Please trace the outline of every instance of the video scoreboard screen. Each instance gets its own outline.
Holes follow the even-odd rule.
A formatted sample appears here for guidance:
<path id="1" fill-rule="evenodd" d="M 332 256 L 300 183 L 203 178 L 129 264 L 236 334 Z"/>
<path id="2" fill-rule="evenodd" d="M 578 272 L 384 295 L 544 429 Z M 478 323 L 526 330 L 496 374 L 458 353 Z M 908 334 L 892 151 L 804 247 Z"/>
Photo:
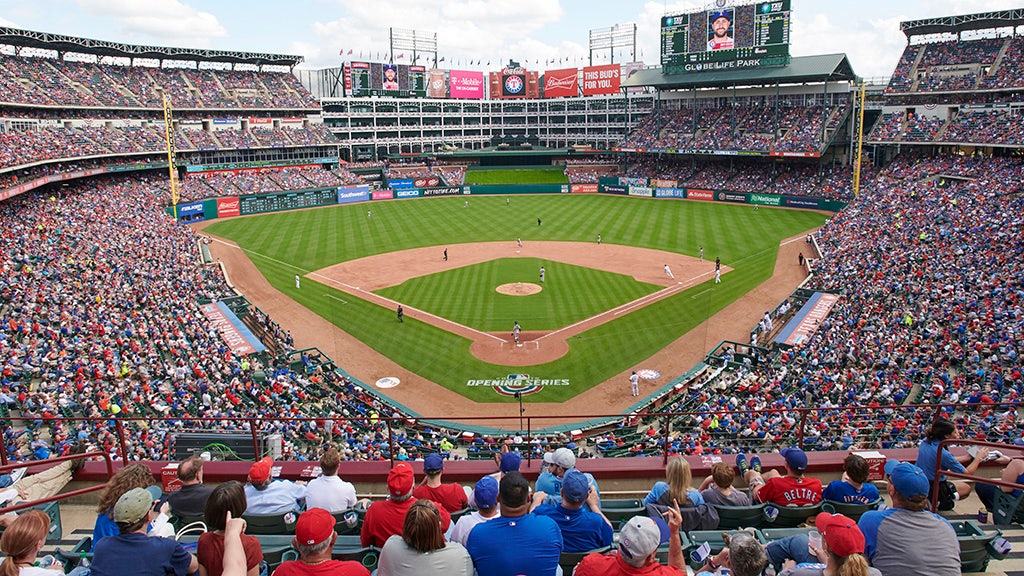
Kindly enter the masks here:
<path id="1" fill-rule="evenodd" d="M 245 215 L 330 205 L 336 204 L 338 200 L 338 190 L 330 187 L 329 189 L 288 192 L 251 196 L 242 196 L 240 200 L 240 214 Z"/>
<path id="2" fill-rule="evenodd" d="M 661 23 L 661 63 L 665 73 L 695 72 L 705 70 L 723 70 L 785 65 L 789 63 L 789 45 L 791 0 L 768 1 L 751 4 L 735 4 L 726 0 L 717 0 L 712 8 L 700 12 L 663 16 Z"/>
<path id="3" fill-rule="evenodd" d="M 428 76 L 426 67 L 384 63 L 352 62 L 350 66 L 351 84 L 351 95 L 356 97 L 373 96 L 404 97 L 426 97 L 428 86 Z"/>

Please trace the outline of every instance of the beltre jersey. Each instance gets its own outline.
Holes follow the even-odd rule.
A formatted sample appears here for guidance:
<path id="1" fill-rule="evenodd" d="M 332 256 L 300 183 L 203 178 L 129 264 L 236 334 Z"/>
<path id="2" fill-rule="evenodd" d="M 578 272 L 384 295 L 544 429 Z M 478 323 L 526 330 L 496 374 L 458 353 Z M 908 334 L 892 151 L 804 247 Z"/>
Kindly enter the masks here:
<path id="1" fill-rule="evenodd" d="M 819 479 L 810 477 L 796 478 L 788 476 L 784 476 L 770 479 L 757 493 L 757 499 L 765 503 L 772 503 L 782 506 L 805 506 L 817 504 L 822 498 L 822 485 Z"/>

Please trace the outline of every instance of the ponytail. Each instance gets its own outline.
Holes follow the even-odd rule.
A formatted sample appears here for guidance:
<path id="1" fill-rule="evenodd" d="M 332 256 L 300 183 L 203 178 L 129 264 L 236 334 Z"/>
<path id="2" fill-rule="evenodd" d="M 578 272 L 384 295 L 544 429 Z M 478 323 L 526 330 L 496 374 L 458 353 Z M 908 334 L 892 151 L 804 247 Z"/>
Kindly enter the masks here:
<path id="1" fill-rule="evenodd" d="M 836 557 L 839 564 L 837 572 L 838 576 L 867 576 L 869 565 L 865 556 L 861 554 L 851 554 L 843 558 Z"/>

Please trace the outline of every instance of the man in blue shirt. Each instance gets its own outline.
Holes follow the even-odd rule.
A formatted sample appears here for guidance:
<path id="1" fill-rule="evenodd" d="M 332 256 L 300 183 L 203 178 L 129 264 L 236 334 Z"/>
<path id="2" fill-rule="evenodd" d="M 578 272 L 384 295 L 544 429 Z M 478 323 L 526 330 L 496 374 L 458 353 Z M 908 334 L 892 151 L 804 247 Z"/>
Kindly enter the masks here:
<path id="1" fill-rule="evenodd" d="M 104 538 L 97 543 L 91 568 L 91 576 L 165 576 L 169 574 L 183 576 L 197 572 L 199 568 L 197 559 L 186 551 L 179 543 L 171 539 L 146 536 L 146 529 L 152 518 L 153 506 L 153 496 L 144 488 L 134 488 L 120 497 L 114 507 L 112 515 L 120 531 L 118 535 Z"/>
<path id="2" fill-rule="evenodd" d="M 540 492 L 534 494 L 534 514 L 551 518 L 559 525 L 564 543 L 563 552 L 582 552 L 608 546 L 612 543 L 613 531 L 610 522 L 603 516 L 598 505 L 596 491 L 592 490 L 584 474 L 576 469 L 571 469 L 564 474 L 561 489 L 561 503 L 557 505 L 541 505 L 547 496 Z"/>
<path id="3" fill-rule="evenodd" d="M 868 462 L 862 457 L 855 454 L 850 454 L 844 460 L 843 466 L 844 472 L 841 480 L 832 481 L 823 491 L 823 498 L 830 501 L 846 503 L 865 504 L 876 502 L 879 498 L 879 493 L 877 487 L 867 481 L 870 470 Z"/>
<path id="4" fill-rule="evenodd" d="M 884 574 L 915 576 L 960 576 L 959 545 L 955 531 L 945 518 L 927 510 L 929 482 L 922 469 L 910 463 L 891 460 L 886 463 L 885 471 L 889 478 L 888 491 L 894 507 L 884 510 L 866 512 L 857 523 L 865 538 L 865 553 L 872 565 Z"/>
<path id="5" fill-rule="evenodd" d="M 265 457 L 251 465 L 248 477 L 249 483 L 245 487 L 245 493 L 247 501 L 247 514 L 279 514 L 283 515 L 289 512 L 297 512 L 306 496 L 306 486 L 285 480 L 274 481 L 272 474 L 273 462 L 270 457 Z"/>
<path id="6" fill-rule="evenodd" d="M 568 448 L 559 448 L 552 452 L 545 453 L 544 462 L 547 466 L 547 470 L 539 475 L 536 484 L 536 492 L 543 492 L 547 494 L 546 504 L 555 505 L 559 504 L 562 478 L 567 471 L 575 468 L 576 460 L 575 454 Z M 600 490 L 594 477 L 588 473 L 583 473 L 589 484 L 596 491 L 599 501 L 600 497 Z"/>
<path id="7" fill-rule="evenodd" d="M 477 525 L 471 530 L 466 547 L 479 574 L 490 576 L 551 576 L 556 572 L 563 546 L 562 536 L 558 526 L 551 518 L 530 513 L 529 484 L 521 473 L 513 471 L 505 475 L 500 481 L 498 499 L 502 514 L 497 518 Z"/>

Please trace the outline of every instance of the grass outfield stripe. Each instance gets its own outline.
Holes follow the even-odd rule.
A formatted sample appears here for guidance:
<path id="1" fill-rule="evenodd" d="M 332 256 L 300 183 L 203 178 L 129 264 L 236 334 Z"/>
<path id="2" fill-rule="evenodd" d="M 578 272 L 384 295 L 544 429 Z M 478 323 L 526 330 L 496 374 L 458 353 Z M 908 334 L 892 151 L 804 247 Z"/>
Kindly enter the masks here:
<path id="1" fill-rule="evenodd" d="M 818 213 L 762 208 L 755 212 L 750 206 L 589 195 L 510 196 L 508 207 L 503 196 L 470 198 L 470 208 L 463 208 L 464 197 L 376 202 L 213 222 L 207 231 L 233 240 L 246 249 L 271 285 L 408 369 L 477 401 L 511 401 L 485 389 L 466 387 L 466 380 L 504 376 L 510 369 L 481 362 L 469 354 L 470 341 L 409 318 L 399 325 L 393 311 L 344 295 L 346 306 L 326 295 L 340 293 L 316 282 L 303 282 L 302 290 L 294 290 L 294 266 L 313 271 L 344 260 L 411 248 L 480 241 L 513 241 L 517 233 L 527 242 L 539 239 L 594 243 L 598 226 L 606 242 L 695 254 L 699 245 L 704 244 L 706 261 L 720 255 L 727 266 L 736 267 L 717 287 L 708 281 L 570 339 L 570 352 L 558 361 L 516 370 L 540 377 L 571 379 L 571 387 L 552 387 L 527 397 L 527 401 L 560 401 L 643 361 L 771 275 L 779 240 L 821 225 L 826 217 Z M 432 291 L 442 295 L 459 294 L 461 285 L 452 279 L 436 285 Z M 316 234 L 329 234 L 333 228 L 341 240 L 335 247 L 321 248 L 325 241 Z M 487 283 L 489 278 L 465 276 L 458 281 Z M 619 298 L 615 288 L 605 285 L 606 297 Z M 544 224 L 538 231 L 535 218 L 542 216 Z M 258 257 L 255 253 L 279 260 L 282 264 Z M 367 209 L 373 209 L 372 223 L 366 217 Z M 694 299 L 689 297 L 710 290 Z"/>

